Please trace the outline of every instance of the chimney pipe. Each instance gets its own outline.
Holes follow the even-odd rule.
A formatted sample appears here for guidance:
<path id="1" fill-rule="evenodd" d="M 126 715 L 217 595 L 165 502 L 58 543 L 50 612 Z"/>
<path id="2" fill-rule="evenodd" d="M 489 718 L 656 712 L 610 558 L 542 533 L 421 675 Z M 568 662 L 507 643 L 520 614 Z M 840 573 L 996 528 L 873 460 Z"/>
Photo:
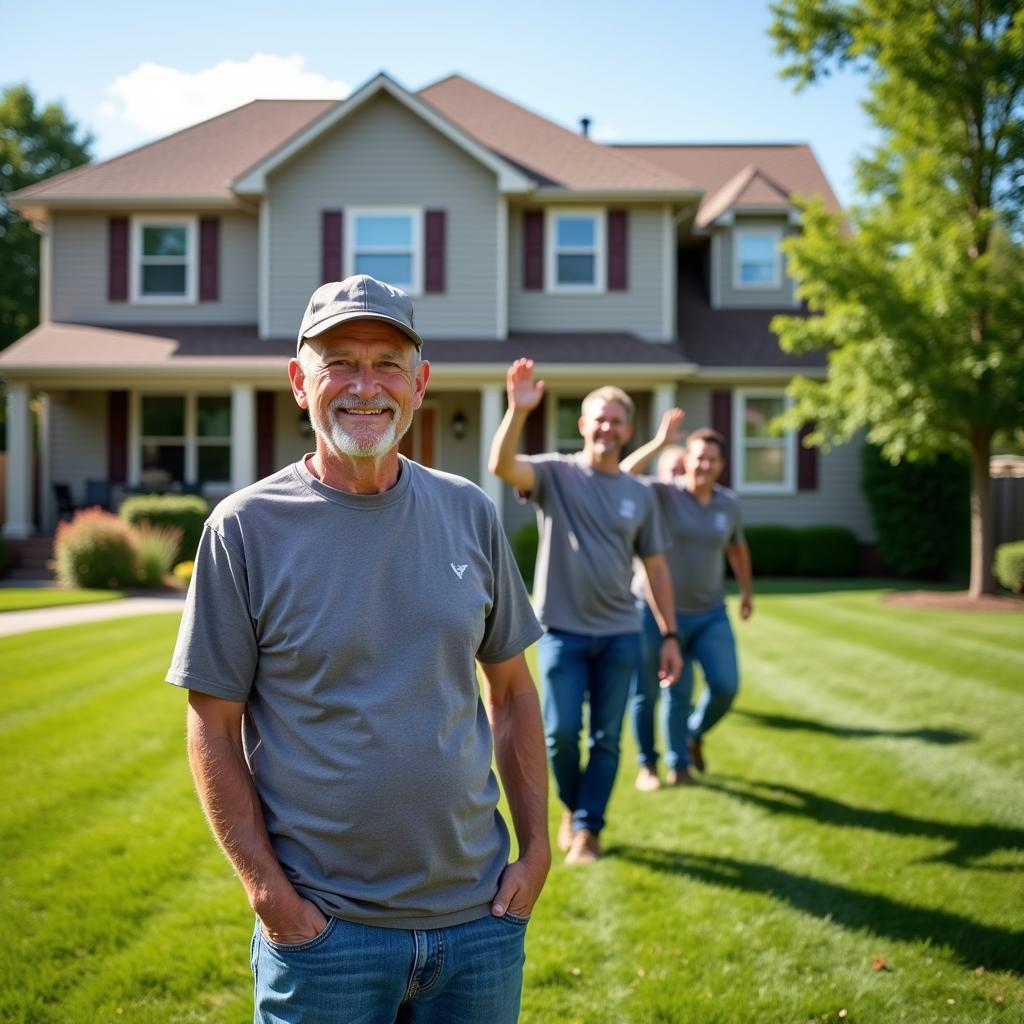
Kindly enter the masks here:
<path id="1" fill-rule="evenodd" d="M 579 119 L 581 135 L 586 138 L 589 137 L 589 131 L 591 123 L 591 118 L 584 116 Z"/>

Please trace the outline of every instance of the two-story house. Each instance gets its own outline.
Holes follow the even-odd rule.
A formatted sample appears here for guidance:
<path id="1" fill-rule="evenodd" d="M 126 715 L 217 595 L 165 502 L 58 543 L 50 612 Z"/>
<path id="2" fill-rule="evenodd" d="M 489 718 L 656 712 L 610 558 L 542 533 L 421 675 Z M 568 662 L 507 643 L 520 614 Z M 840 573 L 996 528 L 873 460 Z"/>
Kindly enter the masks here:
<path id="1" fill-rule="evenodd" d="M 114 496 L 139 486 L 200 490 L 212 500 L 282 466 L 311 448 L 310 427 L 292 400 L 284 370 L 307 298 L 319 283 L 365 270 L 410 292 L 432 371 L 427 401 L 404 445 L 420 461 L 473 478 L 491 495 L 510 527 L 528 515 L 486 468 L 487 447 L 504 409 L 504 372 L 514 357 L 532 356 L 548 385 L 545 406 L 530 418 L 530 450 L 574 449 L 579 398 L 597 384 L 618 383 L 636 398 L 641 437 L 676 403 L 686 407 L 689 426 L 712 424 L 731 442 L 730 484 L 741 494 L 749 522 L 843 523 L 870 540 L 869 518 L 859 488 L 859 457 L 852 445 L 821 454 L 765 427 L 786 402 L 784 387 L 795 371 L 821 374 L 823 361 L 783 355 L 768 327 L 774 312 L 799 309 L 778 243 L 797 227 L 791 195 L 818 193 L 835 209 L 835 197 L 807 145 L 601 145 L 456 75 L 413 94 L 382 73 L 342 101 L 257 101 L 106 162 L 69 171 L 9 197 L 42 235 L 41 325 L 0 355 L 0 375 L 7 380 L 8 462 L 5 533 L 16 538 L 51 529 L 58 516 L 56 484 L 78 504 L 109 488 Z M 39 410 L 39 465 L 34 467 L 31 406 Z"/>

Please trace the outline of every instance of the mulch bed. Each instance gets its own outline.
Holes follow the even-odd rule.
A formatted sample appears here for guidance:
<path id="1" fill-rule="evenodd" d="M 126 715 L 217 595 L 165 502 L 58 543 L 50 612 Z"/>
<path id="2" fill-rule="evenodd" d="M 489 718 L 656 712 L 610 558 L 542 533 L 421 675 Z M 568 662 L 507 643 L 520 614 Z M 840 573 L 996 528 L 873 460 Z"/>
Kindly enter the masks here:
<path id="1" fill-rule="evenodd" d="M 905 607 L 934 610 L 948 611 L 1024 613 L 1024 599 L 1006 595 L 985 595 L 972 599 L 966 591 L 937 591 L 918 590 L 914 591 L 897 592 L 884 596 L 883 601 Z"/>

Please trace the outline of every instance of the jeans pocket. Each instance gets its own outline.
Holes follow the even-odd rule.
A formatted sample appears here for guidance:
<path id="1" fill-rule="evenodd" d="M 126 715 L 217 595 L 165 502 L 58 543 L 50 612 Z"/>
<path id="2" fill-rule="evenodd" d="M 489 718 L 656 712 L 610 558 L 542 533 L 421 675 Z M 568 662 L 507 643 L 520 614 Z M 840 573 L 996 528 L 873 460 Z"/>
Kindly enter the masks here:
<path id="1" fill-rule="evenodd" d="M 294 953 L 307 951 L 317 947 L 327 939 L 337 924 L 338 918 L 330 916 L 324 929 L 314 937 L 297 943 L 284 943 L 268 938 L 260 925 L 257 925 L 262 940 L 269 948 L 282 953 Z"/>
<path id="2" fill-rule="evenodd" d="M 506 913 L 500 919 L 519 927 L 524 927 L 530 922 L 530 915 L 524 916 L 515 914 L 507 910 Z"/>

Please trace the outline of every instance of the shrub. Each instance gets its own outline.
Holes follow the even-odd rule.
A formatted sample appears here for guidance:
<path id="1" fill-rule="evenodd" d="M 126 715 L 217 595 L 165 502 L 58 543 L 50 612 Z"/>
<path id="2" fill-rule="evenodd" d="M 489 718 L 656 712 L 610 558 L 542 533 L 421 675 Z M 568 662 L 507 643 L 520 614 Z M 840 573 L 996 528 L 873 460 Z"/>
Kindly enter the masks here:
<path id="1" fill-rule="evenodd" d="M 851 576 L 857 574 L 859 559 L 859 543 L 853 531 L 846 527 L 822 525 L 803 528 L 798 531 L 798 549 L 794 573 L 803 576 L 836 577 Z"/>
<path id="2" fill-rule="evenodd" d="M 139 566 L 135 532 L 127 522 L 115 515 L 96 508 L 78 511 L 71 521 L 59 523 L 55 538 L 56 575 L 59 581 L 68 586 L 114 589 L 137 584 Z"/>
<path id="3" fill-rule="evenodd" d="M 1001 585 L 1016 594 L 1024 593 L 1024 541 L 1003 544 L 998 546 L 995 553 L 994 570 L 996 577 Z"/>
<path id="4" fill-rule="evenodd" d="M 136 548 L 138 559 L 138 584 L 143 587 L 160 587 L 170 571 L 180 544 L 182 532 L 179 527 L 153 526 L 146 523 L 134 531 Z"/>
<path id="5" fill-rule="evenodd" d="M 744 527 L 744 533 L 751 552 L 753 571 L 755 575 L 791 575 L 796 571 L 799 538 L 797 530 L 788 526 L 776 525 L 753 525 Z"/>
<path id="6" fill-rule="evenodd" d="M 172 527 L 180 529 L 181 533 L 178 548 L 173 557 L 171 564 L 193 557 L 198 546 L 204 523 L 209 513 L 209 505 L 200 495 L 140 495 L 128 498 L 120 506 L 119 513 L 129 523 L 136 526 L 147 523 L 155 527 Z"/>
<path id="7" fill-rule="evenodd" d="M 534 574 L 539 543 L 539 534 L 537 522 L 530 522 L 523 525 L 512 535 L 511 540 L 512 551 L 520 572 L 528 590 L 532 591 L 534 582 Z"/>
<path id="8" fill-rule="evenodd" d="M 194 568 L 194 561 L 183 561 L 175 565 L 173 569 L 173 576 L 186 585 L 190 583 Z"/>
<path id="9" fill-rule="evenodd" d="M 942 579 L 960 573 L 969 565 L 970 526 L 969 521 L 969 467 L 962 461 L 947 455 L 928 463 L 903 462 L 892 466 L 875 446 L 865 445 L 862 457 L 862 487 L 870 509 L 881 558 L 900 575 Z"/>

